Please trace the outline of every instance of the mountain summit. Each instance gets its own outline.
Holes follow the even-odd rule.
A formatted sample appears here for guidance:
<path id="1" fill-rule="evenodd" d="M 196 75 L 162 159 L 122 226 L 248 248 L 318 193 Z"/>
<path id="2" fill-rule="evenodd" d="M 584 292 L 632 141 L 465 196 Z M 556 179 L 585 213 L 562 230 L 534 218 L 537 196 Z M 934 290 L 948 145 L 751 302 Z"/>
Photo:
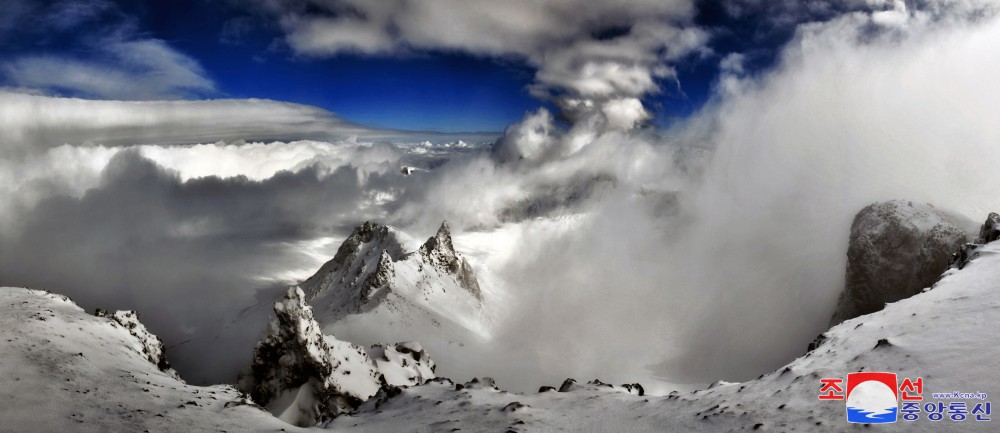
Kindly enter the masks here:
<path id="1" fill-rule="evenodd" d="M 467 260 L 455 251 L 449 225 L 444 221 L 435 235 L 413 250 L 417 243 L 394 227 L 370 222 L 366 222 L 356 228 L 339 248 L 334 258 L 323 265 L 318 272 L 300 284 L 307 299 L 316 309 L 318 318 L 325 324 L 336 322 L 350 315 L 362 314 L 382 309 L 405 322 L 423 321 L 422 317 L 436 324 L 446 321 L 456 322 L 464 328 L 481 329 L 480 322 L 483 294 L 473 268 Z"/>

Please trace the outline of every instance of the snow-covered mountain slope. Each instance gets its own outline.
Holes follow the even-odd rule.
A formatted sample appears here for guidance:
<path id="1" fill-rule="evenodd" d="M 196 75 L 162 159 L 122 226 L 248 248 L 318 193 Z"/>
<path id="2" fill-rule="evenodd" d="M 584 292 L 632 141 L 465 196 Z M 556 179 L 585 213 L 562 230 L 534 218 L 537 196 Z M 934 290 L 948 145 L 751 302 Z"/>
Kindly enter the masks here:
<path id="1" fill-rule="evenodd" d="M 0 288 L 0 402 L 0 430 L 22 432 L 127 432 L 260 431 L 297 430 L 260 409 L 247 404 L 235 388 L 225 385 L 202 387 L 189 385 L 155 366 L 143 351 L 147 344 L 113 319 L 90 315 L 66 297 L 41 291 L 18 288 Z"/>
<path id="2" fill-rule="evenodd" d="M 932 398 L 932 393 L 957 391 L 994 393 L 1000 391 L 1000 375 L 996 375 L 1000 349 L 1000 338 L 994 325 L 1000 322 L 1000 242 L 981 246 L 978 256 L 962 270 L 949 269 L 933 289 L 889 305 L 884 310 L 845 321 L 826 332 L 815 350 L 760 378 L 743 383 L 718 383 L 709 389 L 663 397 L 635 396 L 622 387 L 576 384 L 564 393 L 550 391 L 533 394 L 512 394 L 486 387 L 459 387 L 441 380 L 403 390 L 401 394 L 379 404 L 378 410 L 336 419 L 330 426 L 334 429 L 347 427 L 368 432 L 394 431 L 586 431 L 715 432 L 738 431 L 779 431 L 784 432 L 853 431 L 863 427 L 847 423 L 844 401 L 819 401 L 820 378 L 845 378 L 848 373 L 859 371 L 893 371 L 900 378 L 924 378 L 923 403 L 950 402 Z M 929 421 L 924 413 L 918 421 L 873 426 L 872 430 L 917 432 L 962 431 L 997 431 L 995 422 L 959 421 Z M 969 410 L 978 401 L 968 400 Z"/>
<path id="3" fill-rule="evenodd" d="M 771 431 L 796 432 L 868 430 L 846 422 L 845 402 L 818 400 L 822 378 L 842 378 L 855 371 L 888 371 L 902 378 L 923 378 L 923 403 L 964 401 L 970 410 L 979 400 L 940 400 L 931 393 L 965 392 L 994 394 L 1000 387 L 996 368 L 1000 353 L 1000 338 L 994 325 L 1000 322 L 1000 241 L 981 246 L 963 269 L 949 269 L 932 289 L 889 305 L 883 310 L 845 321 L 826 332 L 813 350 L 771 373 L 743 383 L 718 383 L 705 390 L 661 396 L 640 395 L 637 388 L 596 383 L 571 383 L 539 393 L 513 394 L 498 389 L 487 379 L 458 385 L 445 379 L 389 392 L 386 387 L 361 406 L 362 413 L 342 416 L 322 426 L 333 431 L 392 432 L 482 431 L 685 432 Z M 249 404 L 230 386 L 192 387 L 159 370 L 142 352 L 143 342 L 108 318 L 91 316 L 64 297 L 25 289 L 4 288 L 0 290 L 0 399 L 0 417 L 4 428 L 21 431 L 299 431 Z M 995 421 L 956 420 L 929 421 L 923 411 L 918 421 L 872 426 L 871 430 L 899 432 L 996 431 Z"/>

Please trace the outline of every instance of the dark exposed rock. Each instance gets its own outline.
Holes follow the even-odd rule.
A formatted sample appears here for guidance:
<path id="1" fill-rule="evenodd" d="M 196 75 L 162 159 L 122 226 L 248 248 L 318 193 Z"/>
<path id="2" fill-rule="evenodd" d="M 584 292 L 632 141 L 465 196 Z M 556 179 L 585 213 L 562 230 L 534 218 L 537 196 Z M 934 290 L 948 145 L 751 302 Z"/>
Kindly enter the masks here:
<path id="1" fill-rule="evenodd" d="M 992 211 L 988 216 L 985 222 L 980 228 L 979 237 L 974 241 L 978 244 L 985 244 L 1000 239 L 1000 215 Z"/>
<path id="2" fill-rule="evenodd" d="M 613 385 L 604 382 L 598 379 L 595 379 L 587 383 L 593 385 L 608 387 L 612 387 L 613 389 Z"/>
<path id="3" fill-rule="evenodd" d="M 644 396 L 645 392 L 643 386 L 638 383 L 634 383 L 630 384 L 626 384 L 620 385 L 630 393 L 634 393 L 640 396 Z"/>
<path id="4" fill-rule="evenodd" d="M 368 352 L 370 356 L 374 361 L 378 369 L 383 375 L 386 383 L 390 385 L 401 386 L 410 386 L 419 385 L 435 378 L 436 365 L 419 343 L 415 342 L 403 342 L 394 344 L 380 344 L 372 345 Z"/>
<path id="5" fill-rule="evenodd" d="M 818 335 L 812 342 L 810 342 L 807 348 L 807 353 L 812 351 L 816 349 L 822 345 L 827 339 L 825 333 L 823 333 Z"/>
<path id="6" fill-rule="evenodd" d="M 494 379 L 490 377 L 476 377 L 469 381 L 464 384 L 464 388 L 471 389 L 486 389 L 499 390 L 499 388 L 497 387 Z"/>
<path id="7" fill-rule="evenodd" d="M 968 243 L 961 246 L 956 252 L 952 254 L 950 265 L 959 269 L 963 269 L 965 265 L 979 255 L 978 248 L 985 244 L 1000 239 L 1000 214 L 991 211 L 984 223 L 980 228 L 979 233 L 979 237 L 972 243 Z"/>
<path id="8" fill-rule="evenodd" d="M 950 265 L 959 269 L 963 269 L 967 263 L 980 255 L 977 250 L 981 245 L 972 243 L 968 243 L 961 246 L 956 252 L 952 254 Z"/>
<path id="9" fill-rule="evenodd" d="M 528 405 L 523 404 L 517 401 L 515 401 L 506 405 L 502 410 L 505 412 L 514 412 L 525 407 L 528 407 Z"/>
<path id="10" fill-rule="evenodd" d="M 363 348 L 323 335 L 313 316 L 312 309 L 305 302 L 305 294 L 298 288 L 289 288 L 283 300 L 275 303 L 274 310 L 276 318 L 271 324 L 267 335 L 255 347 L 250 376 L 242 378 L 240 385 L 242 391 L 247 392 L 255 402 L 268 407 L 277 415 L 293 413 L 285 420 L 301 426 L 314 425 L 322 420 L 353 411 L 382 387 L 384 380 Z M 272 407 L 271 403 L 281 398 L 287 401 L 289 396 L 308 395 L 308 398 L 295 397 L 284 407 Z M 351 380 L 344 380 L 349 375 Z"/>
<path id="11" fill-rule="evenodd" d="M 402 388 L 397 386 L 389 385 L 385 385 L 379 389 L 377 393 L 360 407 L 358 408 L 359 412 L 364 411 L 368 411 L 377 409 L 390 400 L 398 395 L 402 394 Z"/>
<path id="12" fill-rule="evenodd" d="M 862 315 L 881 310 L 885 304 L 907 298 L 932 285 L 948 266 L 951 253 L 968 241 L 967 228 L 974 226 L 969 220 L 939 210 L 930 205 L 921 205 L 903 201 L 890 201 L 868 205 L 857 214 L 852 224 L 848 252 L 845 287 L 831 320 L 831 325 Z"/>
<path id="13" fill-rule="evenodd" d="M 541 386 L 538 391 L 540 393 L 542 393 L 552 391 L 556 391 L 555 387 L 549 386 Z"/>
<path id="14" fill-rule="evenodd" d="M 419 254 L 424 258 L 424 262 L 443 270 L 450 274 L 455 275 L 460 285 L 472 294 L 478 299 L 482 300 L 482 293 L 475 275 L 467 261 L 459 256 L 454 249 L 448 223 L 444 221 L 434 236 L 429 238 L 418 250 Z"/>
<path id="15" fill-rule="evenodd" d="M 562 384 L 560 387 L 558 391 L 561 392 L 567 392 L 571 390 L 575 387 L 577 382 L 576 380 L 571 378 L 567 378 Z"/>

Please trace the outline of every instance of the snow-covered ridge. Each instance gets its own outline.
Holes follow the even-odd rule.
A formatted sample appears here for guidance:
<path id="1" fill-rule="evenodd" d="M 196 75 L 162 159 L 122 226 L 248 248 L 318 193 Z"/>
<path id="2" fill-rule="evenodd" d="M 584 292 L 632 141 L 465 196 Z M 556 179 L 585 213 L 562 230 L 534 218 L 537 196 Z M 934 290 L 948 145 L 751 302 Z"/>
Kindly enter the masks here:
<path id="1" fill-rule="evenodd" d="M 826 331 L 809 352 L 773 372 L 743 383 L 717 382 L 707 389 L 664 396 L 643 396 L 636 384 L 608 385 L 596 379 L 586 383 L 571 380 L 527 395 L 502 391 L 503 386 L 485 377 L 462 384 L 438 377 L 422 385 L 403 388 L 380 386 L 355 413 L 344 413 L 320 427 L 361 432 L 461 431 L 779 431 L 786 432 L 853 431 L 860 427 L 846 423 L 843 401 L 819 401 L 820 378 L 841 377 L 856 371 L 888 371 L 907 378 L 923 377 L 925 400 L 933 401 L 933 393 L 954 391 L 995 393 L 1000 383 L 995 371 L 996 359 L 1000 358 L 1000 338 L 992 324 L 1000 323 L 1000 241 L 978 246 L 962 269 L 951 268 L 928 290 L 886 306 L 883 310 L 848 320 Z M 125 328 L 105 318 L 91 316 L 64 297 L 26 289 L 0 288 L 0 396 L 6 403 L 0 407 L 4 427 L 17 431 L 256 431 L 297 430 L 255 407 L 250 399 L 229 386 L 192 387 L 159 370 L 145 355 L 134 349 L 144 343 Z M 324 344 L 337 357 L 363 359 L 376 363 L 407 358 L 395 365 L 410 375 L 432 365 L 416 344 L 382 346 L 365 353 L 355 346 L 321 335 L 315 322 L 309 323 L 303 292 L 297 290 L 275 310 L 298 319 L 279 334 L 304 343 L 288 364 L 321 358 Z M 996 431 L 991 422 L 920 421 L 877 426 L 880 431 L 932 432 L 943 431 Z M 341 389 L 361 389 L 345 371 L 353 361 L 344 359 L 338 367 Z M 410 363 L 427 359 L 423 366 Z"/>
<path id="2" fill-rule="evenodd" d="M 168 372 L 161 371 L 141 350 L 146 343 L 115 320 L 89 314 L 66 297 L 38 290 L 2 287 L 0 291 L 0 401 L 0 430 L 26 432 L 146 432 L 216 431 L 273 432 L 289 426 L 253 405 L 234 387 L 225 385 L 203 387 L 188 385 Z"/>
<path id="3" fill-rule="evenodd" d="M 155 335 L 150 332 L 139 320 L 139 316 L 137 312 L 129 310 L 120 310 L 110 314 L 107 310 L 98 308 L 95 312 L 95 316 L 110 319 L 113 325 L 117 324 L 128 330 L 136 339 L 139 343 L 135 349 L 139 353 L 145 355 L 147 359 L 161 370 L 178 378 L 176 372 L 171 368 L 166 356 L 166 350 L 163 342 Z"/>

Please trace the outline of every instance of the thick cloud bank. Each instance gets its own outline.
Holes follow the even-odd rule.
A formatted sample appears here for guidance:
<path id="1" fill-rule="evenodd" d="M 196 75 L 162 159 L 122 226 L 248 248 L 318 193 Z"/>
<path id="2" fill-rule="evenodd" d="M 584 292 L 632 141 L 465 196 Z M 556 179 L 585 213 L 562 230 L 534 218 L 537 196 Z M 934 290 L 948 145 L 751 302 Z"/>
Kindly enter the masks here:
<path id="1" fill-rule="evenodd" d="M 567 126 L 542 109 L 509 128 L 491 151 L 417 143 L 377 144 L 358 139 L 311 142 L 120 148 L 67 146 L 46 136 L 90 131 L 76 117 L 17 110 L 8 112 L 44 126 L 3 129 L 10 143 L 44 142 L 48 145 L 24 158 L 38 169 L 34 175 L 6 166 L 3 173 L 32 181 L 9 191 L 3 199 L 13 203 L 0 245 L 0 284 L 25 284 L 69 292 L 84 304 L 137 308 L 171 344 L 222 325 L 222 317 L 269 295 L 278 275 L 301 275 L 326 258 L 349 227 L 367 219 L 383 220 L 416 234 L 431 232 L 445 218 L 455 227 L 456 242 L 493 269 L 506 291 L 489 363 L 482 365 L 482 374 L 495 375 L 503 386 L 527 390 L 571 376 L 624 382 L 655 376 L 677 382 L 746 379 L 796 357 L 826 324 L 842 285 L 849 224 L 854 213 L 870 202 L 897 198 L 930 203 L 977 219 L 1000 205 L 994 186 L 1000 184 L 998 98 L 1000 20 L 989 5 L 972 2 L 871 2 L 873 11 L 843 13 L 822 22 L 801 24 L 773 70 L 748 76 L 730 56 L 711 103 L 698 114 L 664 133 L 632 128 L 644 109 L 638 97 L 656 88 L 642 84 L 659 67 L 668 67 L 670 53 L 630 63 L 612 52 L 614 74 L 605 74 L 598 52 L 619 40 L 649 54 L 639 38 L 644 15 L 690 19 L 687 8 L 639 4 L 608 15 L 628 14 L 621 29 L 611 17 L 597 29 L 567 14 L 565 29 L 550 29 L 529 19 L 477 24 L 485 35 L 461 36 L 461 20 L 452 33 L 424 35 L 422 23 L 438 23 L 435 8 L 448 3 L 378 5 L 329 1 L 344 8 L 318 16 L 280 2 L 271 3 L 289 28 L 289 42 L 303 52 L 351 50 L 371 52 L 434 48 L 537 57 L 539 87 L 559 94 L 560 107 L 573 121 Z M 196 106 L 155 103 L 156 117 L 205 134 L 175 139 L 214 142 L 227 132 L 186 111 Z M 587 60 L 559 79 L 558 56 L 547 51 L 564 38 L 587 46 Z M 109 141 L 122 134 L 113 114 L 103 117 L 92 133 Z M 255 127 L 240 110 L 263 102 L 206 102 L 233 105 L 234 129 Z M 545 21 L 562 17 L 563 2 L 527 8 Z M 316 115 L 295 105 L 280 112 L 311 125 Z M 167 144 L 173 127 L 134 139 Z M 331 20 L 359 27 L 350 33 L 327 32 Z M 181 371 L 199 371 L 193 356 L 176 362 Z M 400 174 L 400 164 L 419 167 L 410 176 Z M 217 380 L 227 371 L 202 372 Z M 587 70 L 598 80 L 577 80 Z M 459 18 L 467 6 L 451 5 Z M 628 63 L 643 71 L 630 76 Z"/>
<path id="2" fill-rule="evenodd" d="M 0 152 L 25 154 L 36 148 L 54 147 L 64 144 L 95 144 L 118 145 L 145 144 L 181 144 L 227 140 L 290 138 L 342 138 L 354 135 L 378 135 L 377 131 L 346 122 L 321 109 L 303 105 L 264 100 L 152 101 L 118 101 L 59 98 L 0 90 Z"/>

